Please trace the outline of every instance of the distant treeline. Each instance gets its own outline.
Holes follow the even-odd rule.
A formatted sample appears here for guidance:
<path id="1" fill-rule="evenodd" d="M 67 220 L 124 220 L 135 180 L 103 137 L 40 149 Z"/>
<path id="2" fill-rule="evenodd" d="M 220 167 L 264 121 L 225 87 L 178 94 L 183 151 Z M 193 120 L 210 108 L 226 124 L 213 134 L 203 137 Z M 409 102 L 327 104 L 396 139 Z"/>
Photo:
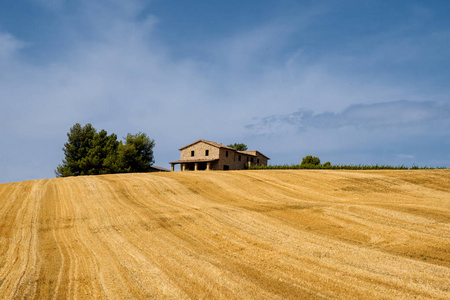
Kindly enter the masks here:
<path id="1" fill-rule="evenodd" d="M 257 170 L 262 169 L 335 169 L 358 170 L 403 170 L 426 169 L 446 169 L 446 167 L 426 167 L 428 166 L 422 167 L 416 166 L 408 167 L 403 165 L 399 166 L 381 165 L 375 164 L 377 165 L 332 165 L 328 166 L 320 165 L 319 166 L 313 165 L 303 165 L 299 164 L 295 165 L 290 165 L 284 164 L 286 165 L 276 165 L 260 166 L 254 165 L 249 167 L 249 169 L 253 169 Z"/>
<path id="2" fill-rule="evenodd" d="M 283 165 L 272 165 L 264 166 L 252 165 L 247 168 L 255 170 L 266 169 L 320 169 L 353 170 L 404 170 L 427 169 L 447 169 L 444 167 L 421 167 L 414 165 L 412 167 L 408 167 L 403 165 L 399 166 L 383 165 L 365 165 L 361 164 L 357 165 L 333 165 L 329 162 L 326 162 L 322 165 L 319 158 L 310 155 L 303 158 L 301 164 Z"/>

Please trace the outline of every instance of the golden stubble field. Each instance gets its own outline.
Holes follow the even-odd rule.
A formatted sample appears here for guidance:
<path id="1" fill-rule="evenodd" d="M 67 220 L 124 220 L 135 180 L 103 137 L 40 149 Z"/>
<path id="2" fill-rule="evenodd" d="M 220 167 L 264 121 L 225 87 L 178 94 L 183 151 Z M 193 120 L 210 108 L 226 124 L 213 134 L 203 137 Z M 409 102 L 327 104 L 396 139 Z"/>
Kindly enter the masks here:
<path id="1" fill-rule="evenodd" d="M 383 171 L 265 170 L 258 171 L 197 172 L 112 175 L 30 181 L 0 185 L 0 299 L 238 299 L 366 298 L 371 299 L 402 298 L 450 299 L 450 170 Z"/>

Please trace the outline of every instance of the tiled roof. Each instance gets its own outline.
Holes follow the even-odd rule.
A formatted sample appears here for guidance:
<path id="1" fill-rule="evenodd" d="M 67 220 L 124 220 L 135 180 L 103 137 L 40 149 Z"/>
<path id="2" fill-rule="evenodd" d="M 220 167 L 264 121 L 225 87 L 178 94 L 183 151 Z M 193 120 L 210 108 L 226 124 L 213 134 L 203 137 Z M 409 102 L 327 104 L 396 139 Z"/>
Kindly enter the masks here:
<path id="1" fill-rule="evenodd" d="M 219 148 L 223 148 L 231 150 L 236 150 L 232 148 L 221 144 L 219 143 L 214 142 L 201 139 L 197 141 L 181 148 L 178 150 L 181 150 L 191 146 L 200 142 L 203 142 L 215 147 Z"/>
<path id="2" fill-rule="evenodd" d="M 239 151 L 237 152 L 243 153 L 248 155 L 257 156 L 257 154 L 258 154 L 268 159 L 271 159 L 260 152 L 256 150 L 252 150 L 248 151 L 248 150 L 246 151 Z"/>
<path id="3" fill-rule="evenodd" d="M 239 150 L 236 152 L 247 155 L 254 156 L 256 157 L 257 156 L 253 153 L 249 153 L 252 151 L 241 151 Z"/>
<path id="4" fill-rule="evenodd" d="M 215 161 L 220 159 L 217 158 L 215 159 L 202 159 L 186 160 L 181 160 L 170 162 L 171 164 L 188 163 L 205 162 L 210 162 Z"/>

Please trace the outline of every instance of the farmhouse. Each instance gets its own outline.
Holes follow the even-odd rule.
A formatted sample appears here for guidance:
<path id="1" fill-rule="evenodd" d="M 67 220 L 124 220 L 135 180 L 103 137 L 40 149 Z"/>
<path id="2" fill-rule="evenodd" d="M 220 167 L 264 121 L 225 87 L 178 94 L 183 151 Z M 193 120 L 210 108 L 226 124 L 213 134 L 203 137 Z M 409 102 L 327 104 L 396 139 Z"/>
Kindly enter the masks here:
<path id="1" fill-rule="evenodd" d="M 179 161 L 170 162 L 173 172 L 176 164 L 180 164 L 180 171 L 196 170 L 241 170 L 246 168 L 246 166 L 257 165 L 267 166 L 267 162 L 269 158 L 258 151 L 239 151 L 224 145 L 218 143 L 200 139 L 197 141 L 179 149 L 181 152 L 181 157 Z"/>

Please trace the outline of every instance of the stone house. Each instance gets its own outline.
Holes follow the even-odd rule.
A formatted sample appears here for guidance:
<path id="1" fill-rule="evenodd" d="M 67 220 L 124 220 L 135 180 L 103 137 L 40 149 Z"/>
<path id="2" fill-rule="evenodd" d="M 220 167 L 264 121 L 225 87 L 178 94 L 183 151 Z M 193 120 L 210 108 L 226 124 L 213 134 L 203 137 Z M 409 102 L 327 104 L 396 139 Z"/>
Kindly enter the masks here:
<path id="1" fill-rule="evenodd" d="M 179 149 L 181 152 L 181 157 L 179 161 L 170 162 L 173 172 L 176 164 L 180 164 L 180 171 L 196 170 L 241 170 L 250 165 L 258 165 L 267 166 L 269 158 L 258 151 L 239 151 L 224 145 L 217 143 L 200 139 L 193 143 Z"/>

